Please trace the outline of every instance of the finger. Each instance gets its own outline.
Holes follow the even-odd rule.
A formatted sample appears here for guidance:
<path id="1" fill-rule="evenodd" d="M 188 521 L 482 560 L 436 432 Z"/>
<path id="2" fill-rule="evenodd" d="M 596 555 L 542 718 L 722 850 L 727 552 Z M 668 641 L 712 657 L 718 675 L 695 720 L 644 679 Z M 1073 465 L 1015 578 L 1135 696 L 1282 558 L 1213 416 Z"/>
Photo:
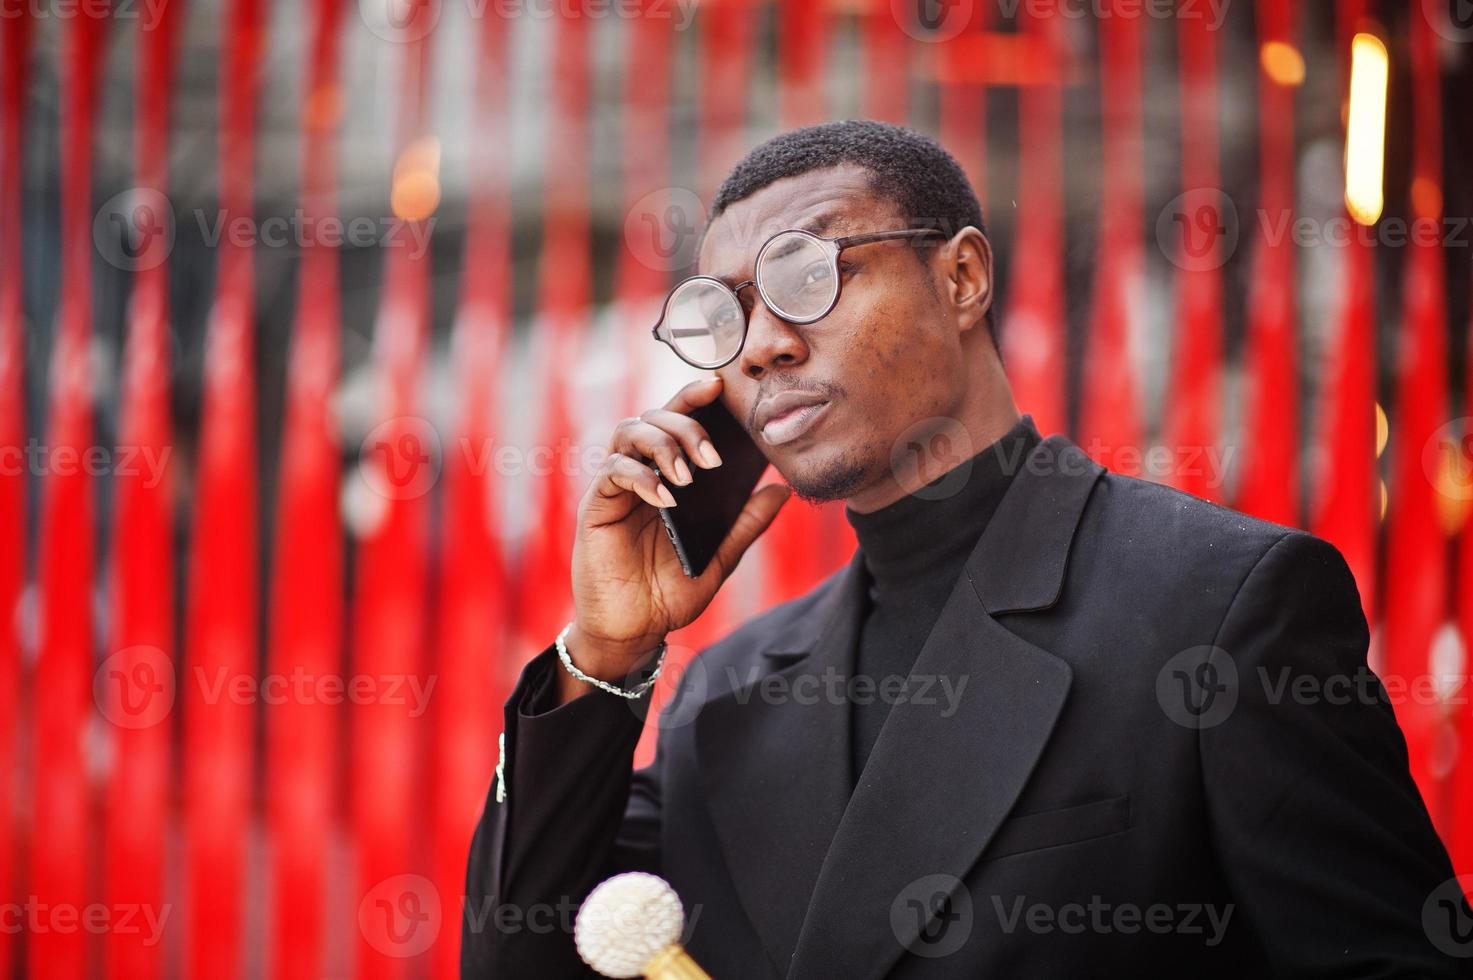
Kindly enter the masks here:
<path id="1" fill-rule="evenodd" d="M 651 409 L 640 416 L 643 420 L 662 429 L 676 439 L 687 457 L 704 468 L 713 468 L 721 464 L 721 459 L 703 426 L 690 416 L 662 409 Z"/>
<path id="2" fill-rule="evenodd" d="M 776 483 L 762 486 L 750 497 L 726 538 L 718 548 L 712 563 L 720 580 L 725 580 L 735 569 L 741 557 L 760 535 L 766 531 L 791 495 L 791 490 L 786 484 Z M 709 567 L 706 574 L 713 574 Z"/>
<path id="3" fill-rule="evenodd" d="M 591 491 L 594 499 L 614 500 L 629 492 L 654 507 L 668 507 L 675 506 L 674 498 L 649 466 L 626 455 L 615 453 L 607 457 L 594 481 Z"/>
<path id="4" fill-rule="evenodd" d="M 630 418 L 622 421 L 616 428 L 611 444 L 611 450 L 638 459 L 653 459 L 657 464 L 662 475 L 680 485 L 688 485 L 692 480 L 691 472 L 686 461 L 682 444 L 674 435 L 658 425 L 640 418 Z"/>
<path id="5" fill-rule="evenodd" d="M 688 384 L 681 388 L 663 407 L 667 410 L 685 414 L 696 408 L 710 403 L 718 397 L 723 389 L 723 382 L 720 374 L 711 376 Z"/>

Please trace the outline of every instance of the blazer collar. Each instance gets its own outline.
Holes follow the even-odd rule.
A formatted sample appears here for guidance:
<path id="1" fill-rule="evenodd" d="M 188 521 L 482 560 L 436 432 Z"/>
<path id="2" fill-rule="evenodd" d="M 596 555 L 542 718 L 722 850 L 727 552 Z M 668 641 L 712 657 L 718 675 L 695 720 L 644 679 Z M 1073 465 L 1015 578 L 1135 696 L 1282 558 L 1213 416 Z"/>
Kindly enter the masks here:
<path id="1" fill-rule="evenodd" d="M 1048 609 L 1058 600 L 1070 548 L 1080 515 L 1096 480 L 1105 470 L 1064 435 L 1052 435 L 1040 441 L 1023 462 L 964 567 L 990 614 Z M 762 652 L 781 659 L 807 656 L 817 645 L 820 637 L 845 615 L 857 614 L 863 601 L 861 552 L 856 551 L 849 564 L 824 583 L 813 615 L 801 620 L 783 635 L 773 636 Z"/>
<path id="2" fill-rule="evenodd" d="M 883 976 L 926 926 L 905 904 L 906 889 L 936 874 L 960 880 L 981 855 L 1025 786 L 1062 710 L 1072 676 L 1068 664 L 999 625 L 996 614 L 1045 610 L 1060 597 L 1068 555 L 1086 500 L 1103 469 L 1063 436 L 1051 436 L 1037 445 L 1013 480 L 916 659 L 910 679 L 933 678 L 928 698 L 916 687 L 890 710 L 862 778 L 850 793 L 847 698 L 829 696 L 824 678 L 851 672 L 865 579 L 860 552 L 824 586 L 812 613 L 763 648 L 774 661 L 771 674 L 708 701 L 695 723 L 701 775 L 722 851 L 740 898 L 778 975 L 800 980 L 845 976 L 871 979 Z M 954 698 L 941 697 L 941 682 L 950 683 Z"/>

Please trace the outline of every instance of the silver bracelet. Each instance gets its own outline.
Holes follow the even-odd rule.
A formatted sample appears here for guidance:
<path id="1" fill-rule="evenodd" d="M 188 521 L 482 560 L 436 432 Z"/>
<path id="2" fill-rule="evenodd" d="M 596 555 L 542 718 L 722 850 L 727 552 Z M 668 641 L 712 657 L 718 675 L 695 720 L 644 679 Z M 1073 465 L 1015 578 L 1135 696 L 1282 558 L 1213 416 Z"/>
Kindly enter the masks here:
<path id="1" fill-rule="evenodd" d="M 625 689 L 589 675 L 580 670 L 572 661 L 566 646 L 566 637 L 575 623 L 570 621 L 557 636 L 555 644 L 559 658 L 564 666 L 573 677 L 609 693 L 631 700 L 641 697 L 654 686 L 662 670 L 668 646 L 663 638 L 658 648 L 658 659 L 653 673 L 643 682 L 631 689 Z"/>

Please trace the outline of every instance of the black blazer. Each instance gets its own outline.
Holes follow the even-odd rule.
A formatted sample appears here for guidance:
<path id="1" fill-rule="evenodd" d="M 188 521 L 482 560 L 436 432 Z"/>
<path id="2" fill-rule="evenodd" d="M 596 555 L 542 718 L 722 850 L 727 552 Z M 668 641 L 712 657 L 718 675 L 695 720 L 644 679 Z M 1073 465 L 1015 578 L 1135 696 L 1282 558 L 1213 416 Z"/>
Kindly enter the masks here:
<path id="1" fill-rule="evenodd" d="M 645 706 L 597 692 L 550 711 L 540 703 L 558 666 L 550 647 L 528 665 L 505 713 L 504 802 L 493 787 L 470 853 L 461 962 L 464 975 L 539 978 L 589 976 L 572 947 L 572 915 L 591 886 L 618 869 L 653 870 L 672 882 L 687 909 L 687 948 L 716 980 L 1026 977 L 1470 976 L 1473 948 L 1447 856 L 1409 775 L 1404 742 L 1379 682 L 1366 672 L 1367 629 L 1352 576 L 1338 551 L 1321 539 L 1101 468 L 1065 437 L 1051 436 L 1037 446 L 1009 487 L 915 662 L 908 699 L 894 705 L 855 790 L 848 785 L 848 701 L 824 681 L 848 672 L 862 603 L 860 555 L 808 594 L 759 616 L 699 655 L 663 716 L 655 764 L 629 776 Z"/>

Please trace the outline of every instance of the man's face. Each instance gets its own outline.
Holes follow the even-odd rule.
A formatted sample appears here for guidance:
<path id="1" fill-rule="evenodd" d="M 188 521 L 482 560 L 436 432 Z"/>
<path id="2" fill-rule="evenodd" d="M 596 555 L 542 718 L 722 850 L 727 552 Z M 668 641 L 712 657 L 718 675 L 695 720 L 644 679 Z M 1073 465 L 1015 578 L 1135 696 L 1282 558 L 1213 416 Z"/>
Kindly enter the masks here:
<path id="1" fill-rule="evenodd" d="M 807 326 L 787 323 L 768 310 L 753 286 L 739 294 L 750 315 L 743 352 L 716 373 L 723 377 L 723 401 L 797 493 L 813 501 L 843 499 L 891 474 L 892 456 L 903 433 L 916 421 L 954 415 L 967 383 L 960 331 L 939 254 L 923 264 L 910 241 L 900 240 L 851 247 L 840 254 L 840 296 L 829 315 Z M 734 285 L 752 278 L 756 251 L 776 231 L 797 227 L 830 237 L 896 230 L 908 227 L 896 203 L 871 191 L 869 171 L 847 164 L 780 180 L 732 206 L 713 222 L 701 246 L 699 271 Z M 792 416 L 764 430 L 756 425 L 761 400 L 793 390 L 817 395 L 826 402 L 814 412 L 806 428 Z"/>

